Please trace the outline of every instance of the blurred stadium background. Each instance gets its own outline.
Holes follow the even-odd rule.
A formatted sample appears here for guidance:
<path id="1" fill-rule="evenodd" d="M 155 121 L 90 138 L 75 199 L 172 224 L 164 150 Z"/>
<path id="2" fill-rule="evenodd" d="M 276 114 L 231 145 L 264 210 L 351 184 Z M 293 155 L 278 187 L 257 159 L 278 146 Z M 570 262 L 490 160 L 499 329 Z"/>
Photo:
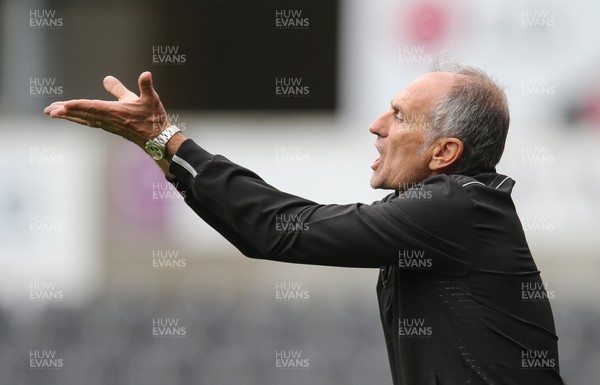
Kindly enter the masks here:
<path id="1" fill-rule="evenodd" d="M 600 377 L 599 235 L 597 222 L 600 211 L 600 87 L 599 2 L 591 0 L 562 1 L 388 0 L 322 0 L 86 1 L 0 0 L 0 127 L 2 135 L 0 209 L 0 384 L 129 384 L 392 384 L 375 298 L 376 270 L 300 266 L 246 259 L 191 212 L 143 152 L 109 134 L 42 116 L 42 107 L 56 100 L 75 98 L 107 98 L 100 81 L 107 74 L 115 75 L 135 91 L 138 73 L 149 69 L 173 122 L 204 147 L 251 168 L 276 187 L 324 203 L 372 202 L 386 193 L 369 189 L 370 164 L 376 155 L 367 125 L 389 106 L 389 100 L 411 80 L 426 71 L 437 53 L 446 49 L 459 60 L 485 69 L 506 86 L 513 116 L 505 155 L 497 170 L 517 180 L 513 195 L 533 252 L 551 297 L 558 330 L 562 374 L 569 384 L 592 384 Z M 285 368 L 277 358 L 298 357 L 301 364 Z M 292 95 L 285 91 L 290 84 L 300 90 Z"/>

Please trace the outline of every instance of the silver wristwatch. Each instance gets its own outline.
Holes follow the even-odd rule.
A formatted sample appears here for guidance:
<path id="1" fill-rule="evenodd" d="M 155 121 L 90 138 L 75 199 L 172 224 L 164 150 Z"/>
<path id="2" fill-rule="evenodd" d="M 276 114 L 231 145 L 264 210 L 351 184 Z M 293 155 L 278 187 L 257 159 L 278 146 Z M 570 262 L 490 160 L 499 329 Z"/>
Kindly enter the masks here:
<path id="1" fill-rule="evenodd" d="M 161 132 L 157 137 L 146 142 L 145 147 L 147 153 L 151 155 L 154 160 L 160 160 L 164 158 L 166 151 L 166 145 L 169 140 L 178 132 L 180 132 L 180 129 L 176 125 L 172 125 Z"/>

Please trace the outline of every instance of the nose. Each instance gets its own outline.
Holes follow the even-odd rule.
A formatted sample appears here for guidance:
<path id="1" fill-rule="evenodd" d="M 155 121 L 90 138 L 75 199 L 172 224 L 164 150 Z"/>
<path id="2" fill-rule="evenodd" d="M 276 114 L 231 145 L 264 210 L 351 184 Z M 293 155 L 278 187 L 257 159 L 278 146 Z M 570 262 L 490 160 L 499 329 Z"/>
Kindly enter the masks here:
<path id="1" fill-rule="evenodd" d="M 377 119 L 373 121 L 369 127 L 369 131 L 373 134 L 378 135 L 376 136 L 386 137 L 388 134 L 388 117 L 389 113 L 387 112 L 378 117 Z"/>

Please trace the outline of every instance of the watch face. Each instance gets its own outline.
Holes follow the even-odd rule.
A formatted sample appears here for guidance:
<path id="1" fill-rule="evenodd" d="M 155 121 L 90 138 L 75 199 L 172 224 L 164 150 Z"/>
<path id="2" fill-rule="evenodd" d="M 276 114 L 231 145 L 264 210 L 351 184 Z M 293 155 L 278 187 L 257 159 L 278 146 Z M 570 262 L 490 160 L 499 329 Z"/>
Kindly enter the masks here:
<path id="1" fill-rule="evenodd" d="M 145 147 L 147 152 L 151 155 L 153 159 L 158 160 L 162 159 L 164 155 L 163 153 L 163 149 L 155 143 L 150 141 L 148 142 L 147 142 Z"/>

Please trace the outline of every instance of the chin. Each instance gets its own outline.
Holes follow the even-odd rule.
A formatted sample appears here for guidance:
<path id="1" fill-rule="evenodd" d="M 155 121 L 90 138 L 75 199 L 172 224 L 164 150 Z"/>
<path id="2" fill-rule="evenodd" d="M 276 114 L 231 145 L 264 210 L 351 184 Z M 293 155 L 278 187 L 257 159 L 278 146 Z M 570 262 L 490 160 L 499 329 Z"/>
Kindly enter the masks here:
<path id="1" fill-rule="evenodd" d="M 394 189 L 394 188 L 389 186 L 383 181 L 376 177 L 372 177 L 370 183 L 371 188 L 376 189 Z"/>
<path id="2" fill-rule="evenodd" d="M 370 184 L 371 188 L 375 189 L 392 190 L 398 190 L 397 184 L 391 182 L 389 175 L 384 174 L 380 171 L 385 171 L 378 169 L 374 171 L 370 180 Z"/>
<path id="3" fill-rule="evenodd" d="M 371 176 L 370 180 L 370 184 L 371 188 L 376 189 L 382 189 L 385 181 L 385 179 L 381 174 L 381 170 L 377 169 L 378 170 L 374 170 Z"/>

